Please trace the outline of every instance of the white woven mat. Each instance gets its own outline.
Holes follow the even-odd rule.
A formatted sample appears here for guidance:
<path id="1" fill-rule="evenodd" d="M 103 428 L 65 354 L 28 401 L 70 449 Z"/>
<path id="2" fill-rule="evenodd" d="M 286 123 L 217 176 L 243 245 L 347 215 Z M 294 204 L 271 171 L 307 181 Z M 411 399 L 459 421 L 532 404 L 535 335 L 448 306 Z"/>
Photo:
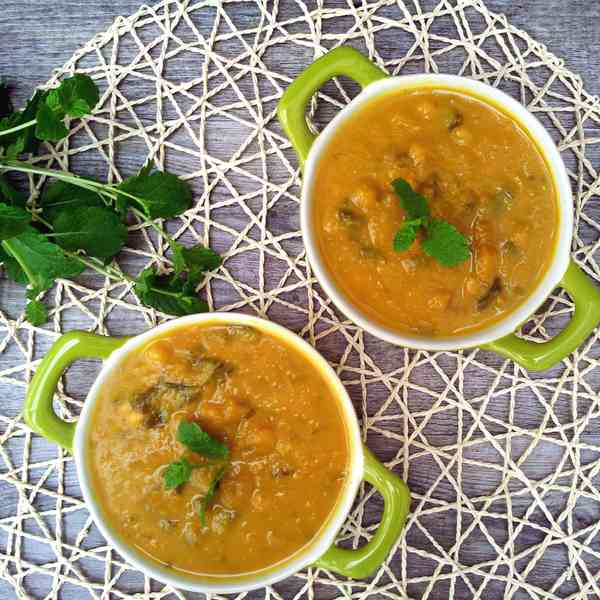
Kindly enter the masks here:
<path id="1" fill-rule="evenodd" d="M 344 581 L 321 570 L 308 570 L 272 588 L 249 594 L 250 598 L 400 598 L 450 599 L 600 598 L 600 375 L 597 336 L 552 371 L 534 375 L 484 351 L 435 354 L 398 349 L 370 337 L 339 315 L 315 281 L 307 266 L 299 232 L 298 198 L 300 182 L 297 161 L 275 119 L 276 101 L 291 79 L 312 60 L 342 42 L 356 45 L 392 74 L 434 71 L 458 73 L 496 85 L 520 99 L 549 127 L 560 146 L 572 180 L 576 221 L 574 256 L 587 273 L 599 281 L 599 179 L 600 105 L 553 54 L 475 0 L 428 2 L 374 1 L 260 2 L 178 2 L 166 0 L 116 23 L 90 41 L 55 76 L 79 70 L 94 75 L 104 93 L 94 116 L 77 126 L 68 141 L 41 158 L 42 162 L 113 180 L 134 172 L 149 156 L 193 182 L 197 205 L 169 227 L 182 241 L 205 240 L 227 257 L 224 265 L 205 288 L 212 307 L 266 315 L 310 339 L 337 369 L 351 392 L 367 444 L 408 482 L 415 498 L 406 532 L 393 555 L 371 581 Z M 36 329 L 22 321 L 22 292 L 1 279 L 0 348 L 0 575 L 8 583 L 9 597 L 66 599 L 183 598 L 185 594 L 152 582 L 130 568 L 100 537 L 83 505 L 71 458 L 31 433 L 18 416 L 26 384 L 41 356 L 60 332 L 78 327 L 102 333 L 122 334 L 142 331 L 165 318 L 139 306 L 129 288 L 86 273 L 76 282 L 62 282 L 46 296 L 54 308 L 50 325 Z M 121 268 L 133 274 L 145 263 L 164 261 L 165 246 L 150 229 L 132 224 L 129 248 L 118 258 Z M 340 538 L 356 546 L 372 536 L 382 506 L 370 490 L 364 490 Z M 58 401 L 65 414 L 76 415 L 96 370 L 90 363 L 72 369 Z M 567 296 L 556 294 L 526 330 L 536 340 L 555 332 L 572 310 Z M 314 122 L 324 124 L 356 89 L 345 81 L 327 86 L 315 106 Z M 30 180 L 34 202 L 42 181 Z"/>

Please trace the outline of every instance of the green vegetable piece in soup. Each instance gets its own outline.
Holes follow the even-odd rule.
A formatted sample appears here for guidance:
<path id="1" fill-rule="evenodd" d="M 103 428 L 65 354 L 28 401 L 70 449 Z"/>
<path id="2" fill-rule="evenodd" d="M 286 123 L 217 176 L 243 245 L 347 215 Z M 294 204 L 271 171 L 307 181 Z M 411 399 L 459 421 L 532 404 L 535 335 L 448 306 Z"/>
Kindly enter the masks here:
<path id="1" fill-rule="evenodd" d="M 230 338 L 238 339 L 247 342 L 255 342 L 259 340 L 262 334 L 254 328 L 249 326 L 241 325 L 232 325 L 227 328 L 227 333 Z"/>
<path id="2" fill-rule="evenodd" d="M 364 219 L 355 211 L 351 209 L 346 206 L 343 206 L 338 210 L 337 215 L 338 219 L 343 226 L 351 227 L 355 227 L 361 224 Z"/>
<path id="3" fill-rule="evenodd" d="M 502 280 L 497 276 L 493 281 L 491 285 L 484 295 L 479 299 L 477 305 L 479 311 L 484 310 L 493 303 L 493 302 L 499 295 L 503 289 Z"/>
<path id="4" fill-rule="evenodd" d="M 143 424 L 146 428 L 152 428 L 165 425 L 174 413 L 184 407 L 195 398 L 199 390 L 199 386 L 182 384 L 162 380 L 157 384 L 152 386 L 147 390 L 142 393 L 135 396 L 130 402 L 132 408 L 144 415 Z"/>
<path id="5" fill-rule="evenodd" d="M 371 245 L 364 245 L 360 247 L 359 253 L 360 257 L 366 260 L 377 261 L 384 260 L 384 256 L 378 249 Z"/>
<path id="6" fill-rule="evenodd" d="M 456 128 L 462 125 L 464 121 L 464 115 L 455 109 L 451 109 L 447 115 L 445 123 L 448 130 L 451 131 Z"/>
<path id="7" fill-rule="evenodd" d="M 493 197 L 493 205 L 495 210 L 499 212 L 510 209 L 513 204 L 513 195 L 510 190 L 505 187 L 498 187 Z"/>

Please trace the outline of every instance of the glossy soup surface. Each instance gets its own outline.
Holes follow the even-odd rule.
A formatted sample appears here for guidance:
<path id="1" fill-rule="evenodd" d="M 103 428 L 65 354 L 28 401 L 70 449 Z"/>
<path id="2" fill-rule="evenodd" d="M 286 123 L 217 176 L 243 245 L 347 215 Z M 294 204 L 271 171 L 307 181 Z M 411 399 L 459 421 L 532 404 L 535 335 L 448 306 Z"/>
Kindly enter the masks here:
<path id="1" fill-rule="evenodd" d="M 321 156 L 312 193 L 314 198 L 313 220 L 320 253 L 338 289 L 367 317 L 400 332 L 429 337 L 452 336 L 483 328 L 514 310 L 533 292 L 554 256 L 558 224 L 557 200 L 552 176 L 537 146 L 513 119 L 486 103 L 464 94 L 438 89 L 397 92 L 372 101 L 344 122 Z M 392 240 L 406 217 L 390 185 L 397 178 L 402 178 L 428 199 L 432 217 L 446 219 L 468 238 L 472 256 L 457 267 L 445 267 L 423 253 L 418 240 L 407 252 L 394 252 Z"/>
<path id="2" fill-rule="evenodd" d="M 349 456 L 347 434 L 336 395 L 318 369 L 305 356 L 273 335 L 245 326 L 208 325 L 186 327 L 166 334 L 128 356 L 109 382 L 101 389 L 88 436 L 90 469 L 95 492 L 105 517 L 124 542 L 172 569 L 207 575 L 241 574 L 268 567 L 293 555 L 315 537 L 335 507 L 346 478 Z M 185 457 L 193 464 L 208 462 L 176 440 L 177 426 L 182 419 L 196 421 L 211 435 L 230 448 L 230 463 L 206 514 L 206 526 L 202 526 L 197 512 L 217 467 L 193 470 L 190 481 L 174 491 L 165 490 L 164 473 L 166 465 Z"/>

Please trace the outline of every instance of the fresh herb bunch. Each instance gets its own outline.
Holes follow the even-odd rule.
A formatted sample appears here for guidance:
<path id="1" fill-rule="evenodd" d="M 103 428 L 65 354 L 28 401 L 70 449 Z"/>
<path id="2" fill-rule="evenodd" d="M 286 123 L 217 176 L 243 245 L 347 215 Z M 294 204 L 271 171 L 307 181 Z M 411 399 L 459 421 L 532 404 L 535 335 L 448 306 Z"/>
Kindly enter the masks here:
<path id="1" fill-rule="evenodd" d="M 131 281 L 142 304 L 172 315 L 183 315 L 206 311 L 208 306 L 195 292 L 207 271 L 218 268 L 222 262 L 220 256 L 202 244 L 187 249 L 170 237 L 155 220 L 176 217 L 192 206 L 192 193 L 188 184 L 172 174 L 157 170 L 150 161 L 137 174 L 117 184 L 109 184 L 65 172 L 43 168 L 22 157 L 37 151 L 40 141 L 56 142 L 68 136 L 68 118 L 79 118 L 89 114 L 100 99 L 98 88 L 89 76 L 78 74 L 61 82 L 55 89 L 36 92 L 22 111 L 13 111 L 7 86 L 0 82 L 0 261 L 10 279 L 27 286 L 26 318 L 34 325 L 40 325 L 48 319 L 48 309 L 39 299 L 40 294 L 49 289 L 58 278 L 72 279 L 88 267 L 115 281 Z M 167 240 L 172 253 L 173 271 L 167 275 L 153 267 L 146 269 L 134 279 L 124 274 L 110 262 L 126 243 L 128 231 L 126 225 L 129 212 L 148 223 Z M 36 206 L 28 204 L 26 196 L 12 186 L 6 174 L 11 171 L 42 175 L 56 180 L 45 188 Z"/>
<path id="2" fill-rule="evenodd" d="M 177 489 L 189 481 L 194 470 L 215 467 L 215 471 L 211 479 L 208 489 L 200 503 L 197 512 L 202 526 L 206 527 L 206 512 L 213 500 L 220 482 L 227 470 L 227 463 L 221 463 L 212 461 L 203 463 L 192 463 L 184 457 L 179 460 L 169 464 L 163 474 L 166 490 L 172 490 Z M 191 451 L 206 458 L 213 459 L 227 460 L 229 456 L 229 448 L 208 434 L 198 423 L 190 421 L 181 421 L 178 427 L 176 439 Z"/>
<path id="3" fill-rule="evenodd" d="M 421 243 L 423 251 L 444 266 L 451 267 L 458 265 L 468 259 L 470 255 L 470 248 L 467 238 L 450 223 L 442 219 L 435 219 L 431 217 L 428 203 L 426 198 L 413 190 L 409 183 L 405 180 L 400 178 L 392 182 L 392 188 L 399 198 L 402 208 L 406 211 L 407 217 L 399 231 L 397 232 L 393 242 L 394 249 L 399 252 L 408 250 L 415 241 L 419 230 L 424 230 L 424 237 Z"/>

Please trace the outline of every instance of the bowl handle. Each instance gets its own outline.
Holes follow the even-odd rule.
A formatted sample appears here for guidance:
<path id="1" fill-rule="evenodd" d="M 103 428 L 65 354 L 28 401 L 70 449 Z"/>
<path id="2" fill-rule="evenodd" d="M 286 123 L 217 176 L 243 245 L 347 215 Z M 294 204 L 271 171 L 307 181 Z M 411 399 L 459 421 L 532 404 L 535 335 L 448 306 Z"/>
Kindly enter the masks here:
<path id="1" fill-rule="evenodd" d="M 354 48 L 341 46 L 328 52 L 308 66 L 289 86 L 282 95 L 277 108 L 278 119 L 291 142 L 303 166 L 316 136 L 309 130 L 306 119 L 306 109 L 311 98 L 326 81 L 336 76 L 342 75 L 347 76 L 355 81 L 363 88 L 375 81 L 385 78 L 387 74 Z"/>
<path id="2" fill-rule="evenodd" d="M 28 426 L 37 433 L 58 444 L 71 452 L 76 423 L 64 421 L 57 416 L 53 409 L 53 399 L 59 379 L 64 371 L 71 363 L 80 358 L 91 358 L 106 359 L 115 350 L 124 344 L 129 338 L 108 337 L 81 331 L 73 331 L 63 335 L 54 343 L 37 368 L 26 394 L 23 412 L 23 417 Z"/>
<path id="3" fill-rule="evenodd" d="M 549 341 L 539 343 L 525 340 L 512 334 L 482 346 L 514 361 L 529 370 L 535 371 L 550 368 L 574 351 L 590 334 L 600 321 L 600 293 L 591 281 L 572 259 L 560 284 L 572 297 L 575 307 L 574 314 L 565 329 Z"/>
<path id="4" fill-rule="evenodd" d="M 381 522 L 374 536 L 367 544 L 356 550 L 344 549 L 339 548 L 334 545 L 320 558 L 316 562 L 314 566 L 332 571 L 347 577 L 357 579 L 367 578 L 375 572 L 385 560 L 391 549 L 396 542 L 404 526 L 410 505 L 410 491 L 404 482 L 378 461 L 368 448 L 364 447 L 364 479 L 377 489 L 384 499 L 384 509 Z"/>

